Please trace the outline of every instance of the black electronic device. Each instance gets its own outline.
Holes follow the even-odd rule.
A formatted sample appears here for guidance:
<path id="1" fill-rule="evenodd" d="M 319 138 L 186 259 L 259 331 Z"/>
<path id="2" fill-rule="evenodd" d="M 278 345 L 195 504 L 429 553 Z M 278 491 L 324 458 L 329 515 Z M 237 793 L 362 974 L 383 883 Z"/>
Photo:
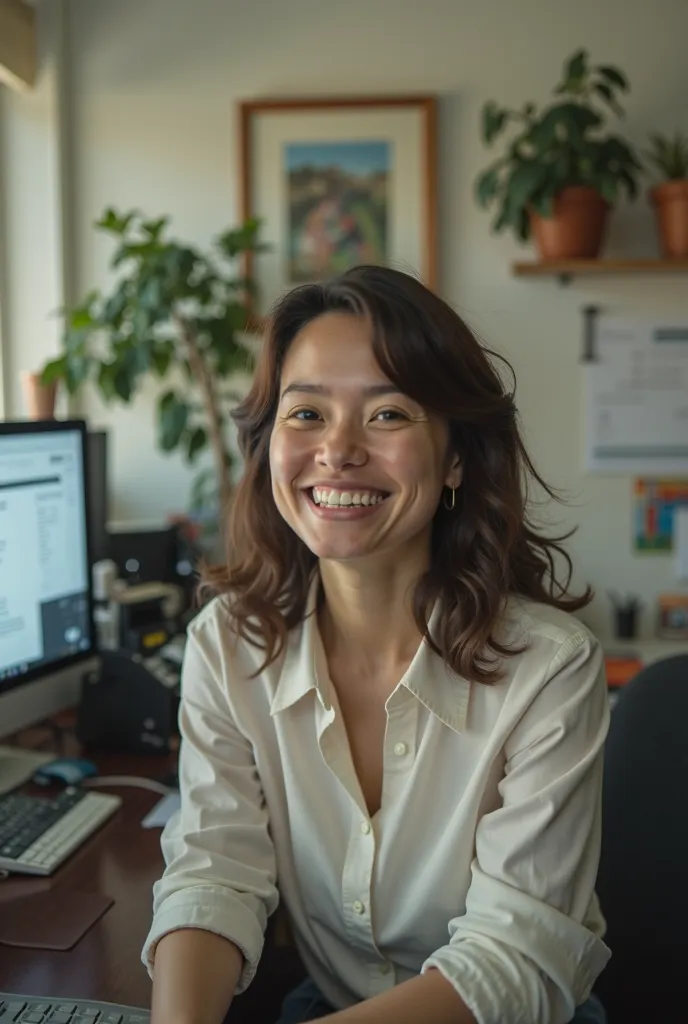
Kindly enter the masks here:
<path id="1" fill-rule="evenodd" d="M 86 662 L 95 660 L 96 645 L 92 606 L 87 428 L 83 421 L 47 421 L 0 422 L 0 734 L 9 735 L 74 703 Z M 12 771 L 13 785 L 17 785 L 16 772 Z"/>
<path id="2" fill-rule="evenodd" d="M 149 657 L 122 650 L 101 652 L 101 667 L 84 674 L 77 718 L 77 737 L 85 748 L 133 753 L 169 753 L 171 739 L 175 735 L 179 698 L 180 667 L 157 653 Z"/>
<path id="3" fill-rule="evenodd" d="M 86 462 L 89 485 L 87 503 L 87 512 L 90 535 L 90 544 L 91 562 L 95 563 L 109 556 L 109 539 L 107 527 L 109 516 L 108 461 L 108 434 L 102 430 L 89 430 L 86 434 Z"/>
<path id="4" fill-rule="evenodd" d="M 108 555 L 118 566 L 118 577 L 128 583 L 157 582 L 176 582 L 178 577 L 177 563 L 178 559 L 178 528 L 176 524 L 154 527 L 119 526 L 111 524 L 108 529 L 109 536 Z"/>

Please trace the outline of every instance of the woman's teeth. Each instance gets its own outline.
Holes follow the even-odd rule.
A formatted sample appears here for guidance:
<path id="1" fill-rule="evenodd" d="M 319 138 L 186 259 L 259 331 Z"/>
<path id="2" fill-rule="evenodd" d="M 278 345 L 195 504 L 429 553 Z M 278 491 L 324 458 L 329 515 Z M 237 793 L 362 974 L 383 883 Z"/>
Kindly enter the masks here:
<path id="1" fill-rule="evenodd" d="M 313 488 L 312 493 L 314 503 L 322 507 L 368 506 L 381 503 L 387 496 L 377 492 L 369 491 L 351 492 L 345 491 L 341 492 L 319 488 Z"/>

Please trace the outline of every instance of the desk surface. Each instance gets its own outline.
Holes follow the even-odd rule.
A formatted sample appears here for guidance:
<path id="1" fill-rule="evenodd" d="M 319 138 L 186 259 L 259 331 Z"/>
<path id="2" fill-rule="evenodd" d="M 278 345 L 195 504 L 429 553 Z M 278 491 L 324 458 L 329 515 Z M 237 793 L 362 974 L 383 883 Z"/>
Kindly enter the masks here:
<path id="1" fill-rule="evenodd" d="M 113 897 L 114 905 L 69 952 L 54 952 L 0 947 L 0 990 L 38 996 L 47 995 L 93 999 L 146 1007 L 150 1006 L 150 982 L 140 959 L 140 951 L 151 921 L 151 888 L 162 869 L 159 829 L 143 830 L 140 820 L 161 797 L 152 792 L 130 787 L 111 787 L 104 791 L 117 793 L 124 799 L 121 809 L 50 878 L 51 885 L 71 890 L 103 892 Z M 169 771 L 170 761 L 164 758 L 125 756 L 96 757 L 101 774 L 134 775 L 160 779 Z M 0 883 L 0 896 L 4 885 L 31 887 L 47 884 L 15 875 L 10 881 Z"/>

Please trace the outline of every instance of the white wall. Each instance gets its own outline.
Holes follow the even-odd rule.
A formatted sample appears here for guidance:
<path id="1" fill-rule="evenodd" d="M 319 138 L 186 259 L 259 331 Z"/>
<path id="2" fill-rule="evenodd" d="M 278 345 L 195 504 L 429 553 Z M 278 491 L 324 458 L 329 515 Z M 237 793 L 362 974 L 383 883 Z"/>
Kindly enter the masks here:
<path id="1" fill-rule="evenodd" d="M 686 129 L 688 6 L 684 0 L 580 0 L 575 4 L 554 0 L 350 0 L 346 4 L 306 0 L 69 0 L 70 87 L 74 166 L 72 240 L 79 292 L 106 280 L 108 244 L 91 230 L 92 222 L 106 204 L 172 213 L 177 233 L 202 244 L 236 217 L 236 100 L 256 96 L 431 92 L 441 96 L 440 155 L 441 288 L 487 340 L 513 360 L 518 376 L 518 402 L 536 462 L 549 480 L 573 494 L 577 503 L 563 514 L 563 523 L 581 525 L 573 546 L 579 582 L 587 578 L 602 592 L 589 618 L 598 626 L 607 626 L 606 587 L 640 590 L 648 600 L 674 583 L 667 557 L 632 556 L 629 478 L 594 478 L 581 472 L 580 448 L 582 379 L 579 358 L 582 306 L 594 300 L 608 310 L 688 316 L 688 276 L 582 279 L 563 290 L 555 281 L 521 281 L 510 276 L 509 264 L 521 252 L 509 238 L 490 236 L 488 217 L 472 202 L 472 182 L 487 160 L 478 138 L 478 113 L 486 98 L 516 102 L 545 98 L 557 79 L 563 58 L 579 45 L 589 46 L 594 58 L 621 66 L 633 82 L 626 129 L 633 142 L 642 142 L 648 128 Z M 93 397 L 86 408 L 99 421 L 114 425 L 114 488 L 119 516 L 151 516 L 184 506 L 188 473 L 177 461 L 156 453 L 150 391 L 132 409 L 104 411 Z M 24 218 L 36 226 L 28 197 L 16 215 L 11 253 L 19 268 L 11 293 L 9 385 L 17 409 L 16 373 L 53 349 L 53 327 L 38 328 L 52 299 L 51 240 L 20 230 Z M 651 216 L 645 203 L 615 214 L 609 253 L 642 254 L 655 252 Z M 31 154 L 29 137 L 14 159 Z M 38 261 L 29 274 L 29 253 Z"/>
<path id="2" fill-rule="evenodd" d="M 52 0 L 39 19 L 40 72 L 34 89 L 14 91 L 0 85 L 0 297 L 3 303 L 0 330 L 2 341 L 4 396 L 7 416 L 23 414 L 23 402 L 20 377 L 23 370 L 35 371 L 59 345 L 60 323 L 55 312 L 64 305 L 67 272 L 64 255 L 62 186 L 63 132 L 66 118 L 61 109 L 62 74 L 60 64 L 63 40 L 61 23 L 63 0 Z"/>

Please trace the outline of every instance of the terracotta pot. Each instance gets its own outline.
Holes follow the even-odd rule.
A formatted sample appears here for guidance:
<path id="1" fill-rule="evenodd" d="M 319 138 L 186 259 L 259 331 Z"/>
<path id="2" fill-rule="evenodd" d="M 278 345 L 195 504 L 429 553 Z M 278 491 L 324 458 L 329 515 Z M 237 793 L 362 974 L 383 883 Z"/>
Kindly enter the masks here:
<path id="1" fill-rule="evenodd" d="M 529 213 L 532 232 L 540 257 L 545 260 L 555 260 L 598 257 L 603 244 L 609 210 L 609 205 L 595 189 L 581 186 L 565 188 L 555 199 L 553 217 L 545 218 L 533 210 Z"/>
<path id="2" fill-rule="evenodd" d="M 650 190 L 650 198 L 655 208 L 660 247 L 663 256 L 668 259 L 688 259 L 688 179 L 666 181 Z"/>
<path id="3" fill-rule="evenodd" d="M 54 419 L 55 410 L 57 387 L 57 381 L 47 386 L 41 382 L 41 374 L 26 371 L 21 374 L 21 379 L 27 415 L 32 420 Z"/>

